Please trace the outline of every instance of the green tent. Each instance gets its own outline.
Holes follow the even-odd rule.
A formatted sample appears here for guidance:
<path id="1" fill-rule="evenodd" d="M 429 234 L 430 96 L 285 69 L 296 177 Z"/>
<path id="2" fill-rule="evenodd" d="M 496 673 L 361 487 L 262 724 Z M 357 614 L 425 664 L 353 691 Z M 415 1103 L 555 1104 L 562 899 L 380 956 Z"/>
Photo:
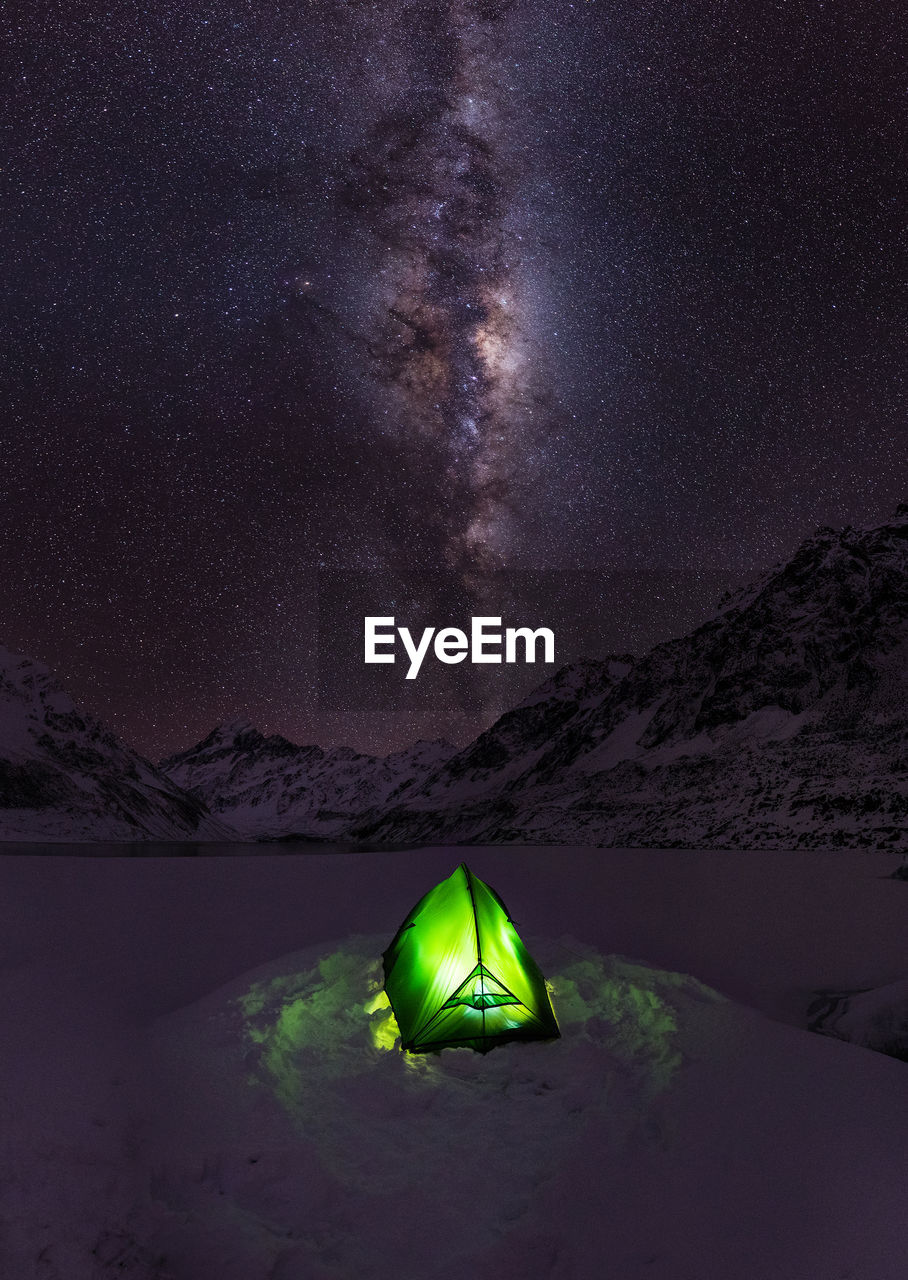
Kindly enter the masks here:
<path id="1" fill-rule="evenodd" d="M 560 1035 L 542 974 L 526 950 L 498 894 L 461 864 L 454 873 L 424 896 L 407 917 L 384 956 L 385 988 L 400 1030 L 404 1050 L 422 1052 L 464 1045 L 482 1052 L 510 1039 L 550 1039 Z"/>

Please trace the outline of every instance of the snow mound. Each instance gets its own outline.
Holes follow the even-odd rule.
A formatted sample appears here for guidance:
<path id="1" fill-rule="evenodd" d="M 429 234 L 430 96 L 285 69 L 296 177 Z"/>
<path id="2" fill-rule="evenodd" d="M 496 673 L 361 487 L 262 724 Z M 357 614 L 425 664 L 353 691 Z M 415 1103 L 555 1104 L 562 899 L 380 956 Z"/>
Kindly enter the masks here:
<path id="1" fill-rule="evenodd" d="M 896 1280 L 903 1257 L 899 1191 L 908 1172 L 904 1144 L 892 1141 L 903 1081 L 901 1064 L 867 1054 L 856 1071 L 851 1049 L 772 1022 L 717 995 L 695 979 L 600 954 L 571 941 L 527 942 L 549 979 L 562 1040 L 504 1045 L 483 1056 L 461 1048 L 420 1056 L 401 1053 L 381 983 L 380 954 L 387 939 L 364 937 L 287 956 L 152 1024 L 145 1059 L 145 1101 L 137 1139 L 154 1174 L 147 1220 L 133 1226 L 168 1280 L 374 1280 L 399 1275 L 575 1280 L 602 1276 L 604 1257 L 623 1280 L 822 1279 L 851 1272 Z"/>
<path id="2" fill-rule="evenodd" d="M 904 979 L 875 989 L 840 992 L 819 992 L 808 1012 L 808 1024 L 810 1029 L 822 1034 L 853 1043 L 908 1062 L 908 981 Z"/>

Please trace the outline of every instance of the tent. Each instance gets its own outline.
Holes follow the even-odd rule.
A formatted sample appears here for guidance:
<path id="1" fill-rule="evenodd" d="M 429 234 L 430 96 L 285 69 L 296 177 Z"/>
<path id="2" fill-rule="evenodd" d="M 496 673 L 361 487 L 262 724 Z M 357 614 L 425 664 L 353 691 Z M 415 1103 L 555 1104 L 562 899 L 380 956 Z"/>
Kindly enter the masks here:
<path id="1" fill-rule="evenodd" d="M 482 1053 L 510 1039 L 551 1039 L 560 1035 L 543 976 L 525 948 L 500 897 L 462 863 L 455 872 L 425 895 L 409 914 L 384 955 L 385 988 L 400 1030 L 403 1048 L 411 1052 L 423 1052 L 464 1045 Z"/>

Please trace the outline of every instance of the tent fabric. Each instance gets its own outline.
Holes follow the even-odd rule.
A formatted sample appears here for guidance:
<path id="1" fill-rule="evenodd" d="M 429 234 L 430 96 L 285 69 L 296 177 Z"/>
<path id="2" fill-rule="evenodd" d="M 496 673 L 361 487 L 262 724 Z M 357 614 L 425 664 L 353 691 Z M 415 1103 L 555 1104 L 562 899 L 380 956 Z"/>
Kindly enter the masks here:
<path id="1" fill-rule="evenodd" d="M 446 1047 L 467 1046 L 483 1052 L 509 1039 L 551 1039 L 560 1035 L 543 976 L 525 948 L 499 895 L 463 865 L 424 896 L 409 914 L 384 955 L 385 988 L 400 1030 L 403 1048 L 411 1052 L 428 1052 Z"/>

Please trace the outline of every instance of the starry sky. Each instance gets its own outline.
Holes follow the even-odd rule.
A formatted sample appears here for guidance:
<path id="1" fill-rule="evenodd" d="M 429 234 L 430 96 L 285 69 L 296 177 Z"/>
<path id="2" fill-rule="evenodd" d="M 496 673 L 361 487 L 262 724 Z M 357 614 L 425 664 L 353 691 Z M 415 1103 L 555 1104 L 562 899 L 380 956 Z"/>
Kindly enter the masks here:
<path id="1" fill-rule="evenodd" d="M 10 67 L 2 102 L 4 329 L 0 431 L 0 642 L 54 666 L 74 696 L 152 759 L 201 739 L 215 723 L 240 716 L 299 741 L 385 752 L 422 736 L 465 741 L 547 673 L 546 667 L 436 667 L 405 683 L 402 667 L 363 666 L 362 615 L 394 614 L 402 625 L 460 625 L 479 612 L 556 631 L 558 660 L 641 651 L 708 618 L 721 595 L 785 557 L 818 525 L 867 524 L 886 516 L 906 493 L 906 208 L 908 29 L 896 0 L 693 1 L 405 0 L 22 2 L 0 18 Z"/>

